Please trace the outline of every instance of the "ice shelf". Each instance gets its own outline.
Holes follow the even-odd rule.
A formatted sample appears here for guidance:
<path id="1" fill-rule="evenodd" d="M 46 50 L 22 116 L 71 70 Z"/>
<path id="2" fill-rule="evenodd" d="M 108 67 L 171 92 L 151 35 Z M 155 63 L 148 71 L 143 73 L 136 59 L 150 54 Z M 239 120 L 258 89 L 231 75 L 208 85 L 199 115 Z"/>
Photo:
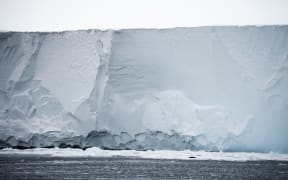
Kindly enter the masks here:
<path id="1" fill-rule="evenodd" d="M 83 146 L 83 141 L 88 146 L 137 149 L 195 149 L 233 151 L 288 152 L 288 26 L 226 26 L 162 29 L 135 29 L 102 31 L 98 30 L 89 30 L 58 32 L 0 32 L 0 147 L 30 146 L 43 147 L 47 145 L 60 145 L 59 141 L 78 142 L 72 145 Z"/>

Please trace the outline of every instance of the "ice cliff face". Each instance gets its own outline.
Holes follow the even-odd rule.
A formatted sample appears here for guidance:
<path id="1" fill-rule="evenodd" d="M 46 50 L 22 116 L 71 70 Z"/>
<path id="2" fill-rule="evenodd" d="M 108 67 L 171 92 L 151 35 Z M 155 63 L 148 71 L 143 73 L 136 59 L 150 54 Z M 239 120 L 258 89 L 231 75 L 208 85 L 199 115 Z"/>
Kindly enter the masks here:
<path id="1" fill-rule="evenodd" d="M 288 152 L 288 76 L 288 26 L 248 26 L 244 27 L 207 27 L 166 29 L 102 31 L 94 30 L 54 33 L 0 33 L 0 129 L 1 139 L 7 142 L 8 136 L 25 137 L 31 138 L 31 134 L 44 134 L 50 131 L 58 131 L 72 137 L 79 135 L 86 135 L 93 130 L 105 130 L 106 134 L 88 135 L 84 141 L 87 145 L 103 146 L 104 141 L 109 144 L 109 148 L 117 147 L 137 149 L 159 147 L 159 144 L 174 144 L 166 148 L 182 149 L 189 148 L 246 151 L 273 151 Z M 125 132 L 130 139 L 124 142 L 116 140 Z M 100 141 L 99 136 L 107 138 Z M 176 134 L 178 140 L 172 140 Z"/>
<path id="2" fill-rule="evenodd" d="M 0 113 L 1 121 L 0 125 L 2 134 L 9 134 L 22 136 L 27 133 L 40 133 L 48 131 L 64 131 L 73 132 L 77 134 L 87 133 L 95 128 L 97 107 L 100 103 L 108 74 L 107 64 L 109 59 L 111 42 L 111 32 L 85 31 L 58 33 L 1 33 L 1 47 L 0 74 L 1 86 L 1 108 Z"/>

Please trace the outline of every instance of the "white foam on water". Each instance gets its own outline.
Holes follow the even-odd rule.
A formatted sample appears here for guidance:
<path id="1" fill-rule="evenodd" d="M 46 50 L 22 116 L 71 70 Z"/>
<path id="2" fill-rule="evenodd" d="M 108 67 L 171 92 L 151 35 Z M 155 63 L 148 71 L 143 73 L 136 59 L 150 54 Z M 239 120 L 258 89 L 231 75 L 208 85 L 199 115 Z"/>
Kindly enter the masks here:
<path id="1" fill-rule="evenodd" d="M 103 150 L 95 147 L 84 150 L 78 149 L 70 149 L 72 148 L 62 149 L 58 148 L 50 149 L 41 148 L 21 150 L 7 148 L 0 151 L 0 155 L 44 155 L 58 157 L 118 157 L 116 156 L 123 157 L 148 158 L 155 159 L 170 159 L 193 160 L 209 160 L 232 161 L 250 161 L 269 160 L 284 161 L 288 161 L 288 154 L 272 153 L 260 153 L 234 152 L 217 152 L 195 151 L 188 150 L 180 151 L 164 150 L 150 151 L 122 150 Z"/>

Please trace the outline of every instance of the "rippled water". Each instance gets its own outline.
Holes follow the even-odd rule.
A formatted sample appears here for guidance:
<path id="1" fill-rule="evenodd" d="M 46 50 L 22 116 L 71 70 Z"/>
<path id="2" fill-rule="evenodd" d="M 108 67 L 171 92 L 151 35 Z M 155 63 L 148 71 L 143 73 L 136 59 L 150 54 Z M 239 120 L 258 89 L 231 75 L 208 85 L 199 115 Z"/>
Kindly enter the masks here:
<path id="1" fill-rule="evenodd" d="M 118 157 L 106 158 L 60 157 L 38 156 L 16 155 L 2 155 L 0 158 L 0 179 L 84 179 L 141 179 L 223 179 L 240 179 L 244 178 L 265 179 L 288 179 L 288 161 L 253 161 L 241 162 L 231 161 L 191 160 L 174 160 L 127 158 Z"/>

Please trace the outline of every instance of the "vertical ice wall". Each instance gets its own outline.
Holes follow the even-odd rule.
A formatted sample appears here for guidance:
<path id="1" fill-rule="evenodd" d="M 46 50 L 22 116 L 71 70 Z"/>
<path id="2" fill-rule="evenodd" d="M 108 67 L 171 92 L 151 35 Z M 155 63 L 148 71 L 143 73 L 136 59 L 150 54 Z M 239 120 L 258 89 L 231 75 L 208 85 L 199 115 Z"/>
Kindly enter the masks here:
<path id="1" fill-rule="evenodd" d="M 288 26 L 246 26 L 240 27 L 233 26 L 229 27 L 211 27 L 160 29 L 138 29 L 110 31 L 89 30 L 54 33 L 0 33 L 0 136 L 14 135 L 22 136 L 28 133 L 36 133 L 50 131 L 72 132 L 78 134 L 85 134 L 94 129 L 104 129 L 114 133 L 127 132 L 133 134 L 152 130 L 193 136 L 202 147 L 216 145 L 219 149 L 256 150 L 288 150 L 287 136 L 288 120 Z"/>
<path id="2" fill-rule="evenodd" d="M 1 82 L 1 124 L 1 134 L 14 135 L 23 135 L 29 133 L 34 133 L 50 131 L 58 131 L 79 133 L 84 134 L 94 129 L 96 125 L 96 109 L 101 100 L 101 86 L 105 88 L 105 80 L 101 80 L 102 75 L 105 79 L 107 69 L 101 67 L 109 60 L 109 55 L 112 35 L 111 32 L 103 32 L 96 30 L 90 30 L 88 31 L 81 31 L 57 33 L 1 33 L 1 40 L 0 78 Z M 97 91 L 96 95 L 93 91 Z"/>
<path id="3" fill-rule="evenodd" d="M 266 26 L 260 27 L 248 26 L 246 27 L 214 27 L 182 28 L 158 30 L 122 30 L 114 33 L 111 59 L 109 65 L 110 77 L 107 85 L 106 98 L 106 103 L 103 107 L 99 124 L 104 128 L 114 132 L 125 131 L 132 133 L 148 130 L 160 130 L 166 132 L 177 132 L 182 134 L 202 137 L 201 142 L 204 146 L 210 144 L 217 144 L 220 148 L 228 145 L 230 149 L 258 150 L 262 149 L 279 150 L 288 149 L 288 142 L 284 139 L 288 138 L 288 76 L 287 72 L 288 38 L 288 26 Z M 232 141 L 228 143 L 230 137 L 234 137 Z"/>

